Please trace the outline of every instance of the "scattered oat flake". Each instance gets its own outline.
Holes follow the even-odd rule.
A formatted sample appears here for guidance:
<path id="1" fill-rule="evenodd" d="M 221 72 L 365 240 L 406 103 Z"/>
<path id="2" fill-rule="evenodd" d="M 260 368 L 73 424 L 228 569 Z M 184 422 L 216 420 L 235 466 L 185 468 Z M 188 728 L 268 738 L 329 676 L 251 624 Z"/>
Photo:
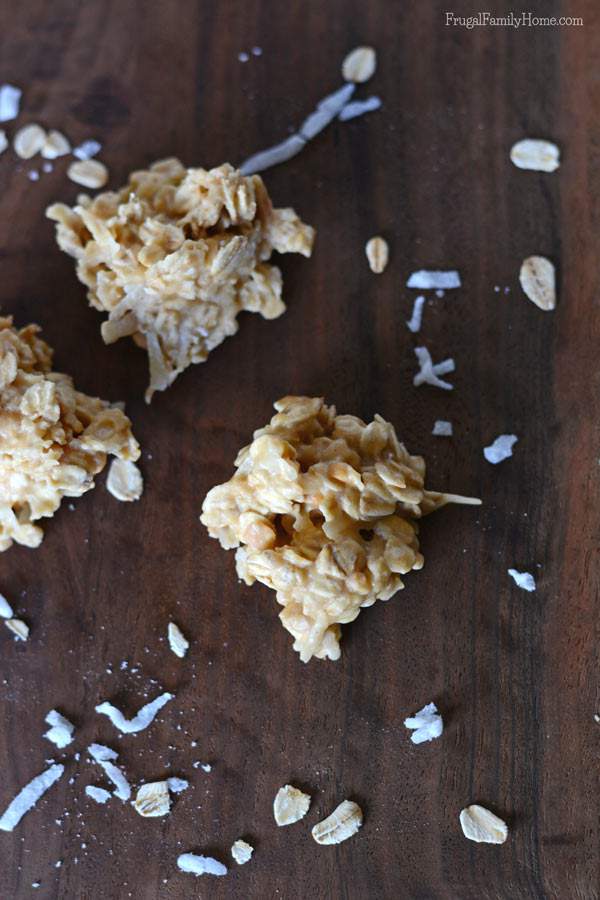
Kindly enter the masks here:
<path id="1" fill-rule="evenodd" d="M 454 360 L 450 358 L 434 365 L 429 352 L 426 347 L 417 347 L 414 352 L 417 357 L 420 369 L 413 379 L 413 386 L 419 386 L 423 384 L 429 384 L 447 390 L 453 390 L 455 386 L 441 379 L 439 375 L 448 373 L 454 371 L 455 367 Z"/>
<path id="2" fill-rule="evenodd" d="M 549 172 L 555 171 L 560 166 L 560 150 L 556 145 L 546 140 L 534 139 L 524 139 L 515 143 L 511 149 L 510 154 L 511 160 L 515 166 L 521 169 Z"/>
<path id="3" fill-rule="evenodd" d="M 311 833 L 316 842 L 323 845 L 338 844 L 354 835 L 361 828 L 363 821 L 362 809 L 353 801 L 345 800 L 325 819 L 314 826 Z"/>
<path id="4" fill-rule="evenodd" d="M 311 803 L 311 796 L 288 784 L 279 789 L 274 800 L 273 807 L 274 817 L 278 826 L 284 826 L 292 824 L 302 819 L 308 811 Z"/>
<path id="5" fill-rule="evenodd" d="M 33 779 L 20 791 L 7 808 L 0 819 L 0 830 L 7 831 L 12 831 L 26 813 L 30 811 L 53 784 L 60 779 L 64 772 L 64 766 L 60 764 L 54 764 Z"/>
<path id="6" fill-rule="evenodd" d="M 142 496 L 143 490 L 143 477 L 141 472 L 135 463 L 130 460 L 115 458 L 111 463 L 106 482 L 106 487 L 110 494 L 120 501 L 127 502 L 137 501 Z"/>
<path id="7" fill-rule="evenodd" d="M 482 806 L 474 804 L 462 810 L 459 818 L 464 835 L 470 840 L 481 843 L 503 844 L 507 840 L 508 832 L 506 823 L 501 819 Z"/>
<path id="8" fill-rule="evenodd" d="M 65 135 L 58 131 L 53 129 L 48 132 L 45 142 L 41 149 L 41 153 L 42 157 L 49 160 L 53 160 L 69 153 L 71 149 L 71 145 Z"/>
<path id="9" fill-rule="evenodd" d="M 348 103 L 343 107 L 338 116 L 340 121 L 348 121 L 361 116 L 372 111 L 378 110 L 382 104 L 381 98 L 377 96 L 371 96 L 363 100 L 356 100 Z"/>
<path id="10" fill-rule="evenodd" d="M 53 709 L 49 712 L 45 718 L 45 722 L 51 726 L 49 730 L 45 732 L 43 736 L 48 740 L 55 744 L 59 749 L 62 749 L 72 742 L 75 726 L 57 711 Z"/>
<path id="11" fill-rule="evenodd" d="M 182 633 L 178 626 L 173 622 L 169 622 L 168 627 L 168 640 L 170 648 L 174 654 L 180 658 L 184 658 L 189 648 L 189 643 Z"/>
<path id="12" fill-rule="evenodd" d="M 177 860 L 177 865 L 181 871 L 199 876 L 205 874 L 217 876 L 224 876 L 228 872 L 227 867 L 212 857 L 208 857 L 191 853 L 184 853 L 179 856 Z"/>
<path id="13" fill-rule="evenodd" d="M 15 119 L 19 113 L 19 108 L 22 92 L 19 88 L 5 83 L 0 86 L 0 122 L 5 122 Z"/>
<path id="14" fill-rule="evenodd" d="M 536 583 L 533 575 L 527 572 L 520 572 L 513 568 L 508 568 L 508 573 L 513 579 L 517 585 L 519 587 L 527 591 L 532 592 L 536 590 Z"/>
<path id="15" fill-rule="evenodd" d="M 363 83 L 372 77 L 376 69 L 377 59 L 375 49 L 369 46 L 359 46 L 346 55 L 342 64 L 342 75 L 346 82 Z"/>
<path id="16" fill-rule="evenodd" d="M 5 618 L 12 618 L 14 615 L 12 608 L 7 600 L 4 595 L 0 594 L 0 617 Z"/>
<path id="17" fill-rule="evenodd" d="M 233 858 L 238 865 L 242 865 L 248 862 L 251 858 L 254 851 L 253 847 L 242 839 L 238 839 L 233 844 L 231 848 L 231 854 Z"/>
<path id="18" fill-rule="evenodd" d="M 167 781 L 147 783 L 141 786 L 138 791 L 133 805 L 136 811 L 143 817 L 158 817 L 163 816 L 169 813 L 171 802 L 169 794 L 169 786 Z"/>
<path id="19" fill-rule="evenodd" d="M 518 440 L 517 435 L 507 434 L 502 434 L 495 439 L 492 444 L 484 448 L 483 453 L 486 460 L 493 464 L 497 464 L 512 456 L 512 449 L 514 445 Z"/>
<path id="20" fill-rule="evenodd" d="M 461 280 L 458 271 L 454 270 L 443 271 L 429 270 L 420 270 L 411 274 L 407 282 L 407 287 L 424 290 L 432 289 L 439 290 L 444 290 L 458 288 L 461 286 Z"/>
<path id="21" fill-rule="evenodd" d="M 374 236 L 366 243 L 365 252 L 371 271 L 377 274 L 382 274 L 388 264 L 389 256 L 389 247 L 385 239 L 380 236 Z"/>
<path id="22" fill-rule="evenodd" d="M 418 744 L 435 739 L 441 736 L 443 729 L 443 720 L 434 703 L 429 703 L 412 717 L 406 718 L 404 724 L 406 728 L 412 730 L 411 739 L 414 744 Z"/>
<path id="23" fill-rule="evenodd" d="M 47 136 L 45 130 L 37 124 L 32 123 L 23 127 L 17 131 L 13 139 L 13 149 L 18 156 L 23 159 L 29 159 L 40 152 L 46 141 Z"/>
<path id="24" fill-rule="evenodd" d="M 73 156 L 80 160 L 89 160 L 98 154 L 102 148 L 102 146 L 97 140 L 89 139 L 76 146 L 73 150 Z"/>
<path id="25" fill-rule="evenodd" d="M 9 146 L 9 142 L 5 131 L 0 129 L 0 153 L 4 152 L 7 148 Z"/>
<path id="26" fill-rule="evenodd" d="M 556 283 L 555 268 L 552 262 L 543 256 L 532 256 L 525 259 L 521 266 L 519 278 L 522 289 L 528 298 L 537 306 L 544 311 L 552 311 L 556 305 Z"/>
<path id="27" fill-rule="evenodd" d="M 118 730 L 126 734 L 136 733 L 146 729 L 153 721 L 158 712 L 171 700 L 174 699 L 174 694 L 165 692 L 149 703 L 143 706 L 135 716 L 131 719 L 127 719 L 120 710 L 107 701 L 100 704 L 95 707 L 96 712 L 107 716 Z"/>
<path id="28" fill-rule="evenodd" d="M 115 786 L 114 795 L 124 801 L 130 800 L 131 792 L 130 785 L 122 772 L 114 763 L 118 758 L 118 754 L 110 748 L 99 744 L 94 743 L 88 746 L 88 752 L 94 761 L 100 765 L 109 779 Z"/>
<path id="29" fill-rule="evenodd" d="M 103 805 L 111 798 L 111 793 L 107 790 L 101 787 L 92 785 L 88 785 L 85 789 L 85 794 L 99 804 Z"/>
<path id="30" fill-rule="evenodd" d="M 406 322 L 407 326 L 412 333 L 417 333 L 421 330 L 423 309 L 425 302 L 425 296 L 419 295 L 414 302 L 411 319 Z"/>
<path id="31" fill-rule="evenodd" d="M 433 427 L 432 434 L 435 436 L 453 436 L 453 427 L 451 421 L 441 420 L 436 420 Z"/>
<path id="32" fill-rule="evenodd" d="M 29 628 L 26 623 L 19 619 L 16 618 L 4 619 L 7 628 L 15 635 L 16 639 L 23 641 L 26 641 L 29 635 Z"/>
<path id="33" fill-rule="evenodd" d="M 178 794 L 183 792 L 189 787 L 189 783 L 187 780 L 176 777 L 169 777 L 167 781 L 169 789 L 172 793 Z"/>
<path id="34" fill-rule="evenodd" d="M 86 159 L 71 163 L 67 171 L 68 178 L 74 182 L 90 189 L 98 189 L 104 186 L 108 179 L 108 171 L 105 165 L 99 161 L 94 159 Z"/>

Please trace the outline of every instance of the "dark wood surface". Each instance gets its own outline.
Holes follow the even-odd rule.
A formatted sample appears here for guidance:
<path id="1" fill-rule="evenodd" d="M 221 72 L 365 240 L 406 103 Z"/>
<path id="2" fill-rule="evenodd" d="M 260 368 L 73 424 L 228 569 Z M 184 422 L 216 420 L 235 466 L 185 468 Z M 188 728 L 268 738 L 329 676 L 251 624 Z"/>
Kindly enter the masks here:
<path id="1" fill-rule="evenodd" d="M 133 170 L 169 154 L 202 166 L 236 161 L 284 137 L 325 93 L 339 86 L 341 58 L 357 43 L 372 43 L 380 53 L 377 74 L 360 94 L 380 93 L 385 108 L 367 118 L 329 128 L 298 158 L 264 176 L 276 205 L 292 205 L 319 230 L 314 257 L 282 259 L 287 313 L 274 323 L 243 315 L 240 332 L 146 408 L 142 398 L 147 376 L 145 355 L 126 340 L 106 348 L 71 261 L 58 250 L 43 210 L 51 200 L 73 200 L 78 189 L 65 178 L 66 159 L 33 184 L 10 150 L 0 157 L 0 304 L 20 324 L 40 322 L 62 368 L 86 391 L 126 403 L 144 452 L 145 495 L 138 504 L 117 504 L 102 484 L 48 521 L 40 550 L 14 547 L 0 557 L 0 586 L 32 627 L 26 645 L 0 631 L 0 806 L 57 754 L 42 737 L 45 713 L 56 706 L 77 723 L 78 763 L 69 757 L 66 776 L 12 834 L 0 834 L 0 895 L 4 898 L 171 898 L 497 900 L 597 898 L 599 873 L 598 814 L 598 549 L 600 494 L 599 257 L 600 26 L 594 1 L 529 3 L 533 13 L 584 16 L 583 28 L 445 28 L 443 4 L 435 2 L 128 2 L 3 2 L 0 37 L 0 76 L 25 90 L 20 122 L 62 128 L 73 141 L 98 137 L 115 187 Z M 446 509 L 421 528 L 426 568 L 407 577 L 405 591 L 345 627 L 341 661 L 299 663 L 269 590 L 237 584 L 233 555 L 220 549 L 197 520 L 206 491 L 230 476 L 236 452 L 271 415 L 271 402 L 287 392 L 323 395 L 342 412 L 390 418 L 410 450 L 427 456 L 430 486 L 482 496 L 483 508 Z M 99 808 L 83 795 L 85 784 L 104 782 L 83 751 L 93 739 L 113 746 L 133 783 L 177 773 L 193 782 L 166 819 L 143 820 L 117 800 Z M 404 287 L 408 273 L 420 267 L 459 267 L 465 286 L 427 304 L 420 336 L 406 330 L 415 294 Z M 529 254 L 546 254 L 558 263 L 561 299 L 554 314 L 543 314 L 521 294 L 517 278 L 521 260 Z M 132 713 L 161 686 L 177 695 L 149 731 L 122 739 L 93 706 L 108 698 Z M 229 845 L 242 835 L 257 847 L 253 861 L 222 879 L 195 879 L 176 870 L 181 851 L 209 852 L 227 862 Z M 337 849 L 315 845 L 309 828 L 346 796 L 359 800 L 366 814 L 362 833 Z M 507 819 L 511 833 L 504 847 L 476 846 L 462 837 L 457 813 L 470 802 L 482 802 Z M 511 143 L 525 136 L 549 137 L 562 145 L 564 163 L 555 175 L 520 172 L 508 162 Z M 417 342 L 457 361 L 453 394 L 412 386 Z M 278 830 L 270 812 L 275 791 L 289 780 L 314 794 L 313 808 L 305 823 Z M 433 698 L 446 715 L 442 740 L 415 748 L 402 719 Z M 392 259 L 383 277 L 369 273 L 362 248 L 374 232 L 389 238 Z M 484 460 L 481 448 L 503 431 L 519 435 L 513 459 L 495 468 Z M 166 624 L 173 617 L 193 639 L 187 660 L 178 661 L 165 646 Z M 538 592 L 520 592 L 505 573 L 509 565 L 536 572 Z M 454 421 L 454 439 L 431 437 L 436 417 Z M 237 55 L 256 44 L 264 53 L 243 65 Z M 478 4 L 456 3 L 458 13 L 475 12 Z M 198 760 L 214 765 L 210 775 L 192 766 Z"/>

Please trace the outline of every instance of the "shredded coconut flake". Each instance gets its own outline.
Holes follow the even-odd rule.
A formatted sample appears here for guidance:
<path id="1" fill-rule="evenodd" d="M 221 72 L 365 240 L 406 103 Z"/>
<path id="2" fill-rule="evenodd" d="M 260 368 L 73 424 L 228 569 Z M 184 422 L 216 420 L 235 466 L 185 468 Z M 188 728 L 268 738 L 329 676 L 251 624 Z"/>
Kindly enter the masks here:
<path id="1" fill-rule="evenodd" d="M 272 147 L 254 154 L 243 162 L 239 169 L 241 175 L 251 175 L 272 167 L 288 160 L 299 153 L 307 145 L 305 144 L 323 130 L 333 119 L 337 117 L 352 95 L 355 88 L 354 84 L 347 84 L 321 100 L 314 111 L 304 120 L 298 132 L 285 140 Z"/>
<path id="2" fill-rule="evenodd" d="M 527 572 L 520 572 L 513 568 L 508 568 L 508 573 L 519 587 L 527 591 L 532 592 L 536 590 L 536 583 L 533 575 Z"/>
<path id="3" fill-rule="evenodd" d="M 0 830 L 7 831 L 12 831 L 26 813 L 30 811 L 53 784 L 60 779 L 64 772 L 64 765 L 55 763 L 42 773 L 31 780 L 17 795 L 9 805 L 0 819 Z"/>
<path id="4" fill-rule="evenodd" d="M 245 176 L 257 173 L 269 168 L 273 167 L 290 159 L 297 155 L 306 145 L 306 141 L 300 136 L 295 134 L 276 145 L 263 151 L 258 152 L 245 160 L 239 168 L 240 174 Z"/>
<path id="5" fill-rule="evenodd" d="M 180 658 L 184 658 L 189 648 L 189 643 L 177 625 L 173 622 L 169 622 L 168 627 L 168 640 L 170 648 L 174 654 Z"/>
<path id="6" fill-rule="evenodd" d="M 73 156 L 80 160 L 89 160 L 98 154 L 102 148 L 102 146 L 97 140 L 86 140 L 73 149 Z"/>
<path id="7" fill-rule="evenodd" d="M 413 381 L 414 386 L 419 386 L 423 384 L 429 384 L 447 390 L 453 390 L 453 385 L 448 382 L 442 380 L 437 376 L 454 371 L 455 365 L 453 358 L 445 360 L 438 364 L 434 365 L 429 352 L 426 347 L 416 347 L 415 351 L 420 367 L 420 371 L 414 376 Z"/>
<path id="8" fill-rule="evenodd" d="M 412 333 L 417 333 L 421 330 L 423 309 L 425 302 L 425 297 L 421 295 L 415 298 L 411 319 L 406 322 L 407 326 Z"/>
<path id="9" fill-rule="evenodd" d="M 502 434 L 495 439 L 492 444 L 484 448 L 483 453 L 486 460 L 493 464 L 497 464 L 512 456 L 512 449 L 514 445 L 518 440 L 517 436 L 508 434 Z"/>
<path id="10" fill-rule="evenodd" d="M 126 734 L 136 733 L 146 729 L 150 725 L 161 708 L 174 698 L 174 695 L 170 693 L 164 693 L 141 708 L 139 712 L 131 719 L 127 719 L 120 710 L 107 701 L 104 702 L 95 707 L 96 712 L 107 716 L 118 730 Z"/>
<path id="11" fill-rule="evenodd" d="M 75 726 L 54 709 L 49 712 L 45 718 L 45 722 L 52 727 L 44 733 L 44 737 L 53 743 L 60 749 L 62 749 L 72 742 Z"/>
<path id="12" fill-rule="evenodd" d="M 228 872 L 227 867 L 215 859 L 211 857 L 202 856 L 191 853 L 184 853 L 179 856 L 177 860 L 177 865 L 181 871 L 199 876 L 204 874 L 208 874 L 216 876 L 224 876 Z"/>
<path id="13" fill-rule="evenodd" d="M 8 619 L 13 618 L 14 614 L 12 608 L 7 600 L 4 595 L 0 594 L 0 617 Z"/>
<path id="14" fill-rule="evenodd" d="M 118 760 L 118 754 L 111 749 L 103 745 L 93 743 L 88 748 L 88 752 L 94 761 L 98 763 L 103 769 L 106 775 L 115 786 L 114 795 L 124 801 L 130 800 L 131 792 L 130 785 L 120 769 L 112 762 Z"/>
<path id="15" fill-rule="evenodd" d="M 411 274 L 407 282 L 407 287 L 424 290 L 431 289 L 448 289 L 459 288 L 461 285 L 461 280 L 458 271 L 454 270 L 443 271 L 425 270 L 420 270 Z"/>
<path id="16" fill-rule="evenodd" d="M 436 420 L 433 427 L 432 434 L 435 436 L 452 436 L 453 432 L 453 427 L 451 422 L 443 420 Z"/>
<path id="17" fill-rule="evenodd" d="M 305 141 L 309 141 L 322 131 L 331 121 L 339 115 L 348 102 L 355 89 L 355 85 L 350 83 L 344 85 L 339 89 L 326 97 L 318 103 L 316 110 L 309 115 L 304 121 L 301 126 L 298 133 Z"/>
<path id="18" fill-rule="evenodd" d="M 372 96 L 364 100 L 356 100 L 346 104 L 342 109 L 338 117 L 340 121 L 347 121 L 363 115 L 369 112 L 374 111 L 380 108 L 382 104 L 381 98 L 377 96 Z"/>
<path id="19" fill-rule="evenodd" d="M 434 703 L 429 703 L 412 717 L 406 718 L 404 724 L 406 728 L 412 730 L 411 739 L 414 744 L 418 744 L 435 739 L 441 736 L 443 729 L 443 720 Z"/>
<path id="20" fill-rule="evenodd" d="M 98 786 L 88 785 L 85 789 L 85 794 L 99 804 L 103 805 L 111 798 L 111 793 L 107 790 Z"/>
<path id="21" fill-rule="evenodd" d="M 189 787 L 189 783 L 187 780 L 176 777 L 172 777 L 167 779 L 169 790 L 173 793 L 178 794 L 184 791 Z"/>
<path id="22" fill-rule="evenodd" d="M 252 846 L 242 839 L 238 839 L 233 844 L 231 848 L 231 855 L 238 865 L 242 865 L 246 863 L 251 859 L 254 849 Z"/>
<path id="23" fill-rule="evenodd" d="M 5 625 L 14 635 L 16 640 L 27 641 L 29 634 L 29 628 L 27 624 L 21 620 L 16 618 L 11 618 L 9 619 L 5 619 Z"/>
<path id="24" fill-rule="evenodd" d="M 0 122 L 5 122 L 15 119 L 19 113 L 19 108 L 22 92 L 19 88 L 9 84 L 3 84 L 0 88 Z"/>

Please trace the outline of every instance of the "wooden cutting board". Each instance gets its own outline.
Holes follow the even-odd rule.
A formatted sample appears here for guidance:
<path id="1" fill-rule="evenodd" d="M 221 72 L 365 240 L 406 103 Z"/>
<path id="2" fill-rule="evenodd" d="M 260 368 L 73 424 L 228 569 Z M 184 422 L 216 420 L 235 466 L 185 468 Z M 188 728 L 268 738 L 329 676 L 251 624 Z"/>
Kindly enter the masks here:
<path id="1" fill-rule="evenodd" d="M 125 402 L 143 449 L 144 497 L 138 504 L 118 504 L 103 484 L 49 520 L 40 549 L 12 548 L 0 557 L 0 586 L 32 628 L 25 644 L 0 631 L 1 807 L 58 752 L 42 738 L 45 714 L 56 706 L 78 725 L 65 777 L 12 834 L 0 834 L 0 895 L 5 898 L 184 898 L 458 900 L 598 897 L 598 535 L 600 531 L 599 251 L 600 37 L 597 3 L 531 2 L 533 14 L 584 17 L 582 27 L 447 27 L 444 4 L 345 0 L 264 2 L 2 2 L 0 78 L 24 89 L 20 125 L 32 121 L 63 130 L 73 142 L 98 138 L 115 187 L 130 171 L 172 154 L 193 166 L 235 162 L 284 138 L 325 94 L 339 86 L 341 58 L 359 42 L 378 48 L 378 73 L 359 95 L 380 94 L 384 108 L 362 119 L 329 127 L 300 156 L 264 176 L 276 206 L 292 205 L 319 230 L 313 259 L 282 258 L 287 314 L 273 322 L 243 314 L 239 333 L 145 406 L 146 356 L 127 340 L 106 348 L 70 260 L 56 248 L 45 205 L 77 196 L 62 159 L 35 183 L 26 176 L 40 161 L 20 162 L 9 149 L 0 158 L 0 304 L 21 325 L 35 320 L 82 391 Z M 197 518 L 207 489 L 231 476 L 236 451 L 270 418 L 272 401 L 289 392 L 324 396 L 342 412 L 390 419 L 411 451 L 425 454 L 431 487 L 482 496 L 484 507 L 444 509 L 421 526 L 425 570 L 407 576 L 405 590 L 345 628 L 341 661 L 299 663 L 270 591 L 237 583 L 233 556 L 208 537 Z M 166 819 L 143 820 L 116 799 L 101 808 L 84 796 L 85 785 L 105 783 L 84 752 L 93 739 L 114 747 L 133 784 L 176 774 L 192 782 Z M 547 255 L 558 264 L 559 300 L 555 313 L 543 313 L 524 297 L 517 282 L 521 260 L 531 254 Z M 257 848 L 252 862 L 220 879 L 194 879 L 176 869 L 177 854 L 191 849 L 228 861 L 230 844 L 242 835 Z M 177 695 L 148 732 L 122 739 L 93 706 L 108 698 L 131 714 L 162 688 Z M 404 288 L 409 273 L 418 268 L 459 268 L 464 287 L 439 298 L 429 292 L 420 335 L 406 328 L 416 292 Z M 318 846 L 309 835 L 313 824 L 347 796 L 365 808 L 361 834 L 336 848 Z M 457 814 L 471 802 L 483 803 L 508 821 L 511 835 L 503 847 L 473 845 L 461 835 Z M 563 165 L 553 176 L 518 170 L 508 161 L 512 142 L 527 136 L 554 139 L 563 149 Z M 456 361 L 453 393 L 412 385 L 418 344 Z M 288 781 L 314 795 L 306 822 L 278 830 L 270 812 L 274 793 Z M 402 720 L 433 699 L 447 723 L 440 741 L 413 747 Z M 366 239 L 379 232 L 389 240 L 392 258 L 384 275 L 372 275 L 363 256 Z M 501 432 L 519 435 L 513 458 L 494 468 L 481 452 Z M 171 618 L 192 638 L 184 662 L 169 653 L 164 636 Z M 539 589 L 529 595 L 506 575 L 510 566 L 535 572 Z M 437 418 L 453 421 L 453 439 L 431 436 Z"/>

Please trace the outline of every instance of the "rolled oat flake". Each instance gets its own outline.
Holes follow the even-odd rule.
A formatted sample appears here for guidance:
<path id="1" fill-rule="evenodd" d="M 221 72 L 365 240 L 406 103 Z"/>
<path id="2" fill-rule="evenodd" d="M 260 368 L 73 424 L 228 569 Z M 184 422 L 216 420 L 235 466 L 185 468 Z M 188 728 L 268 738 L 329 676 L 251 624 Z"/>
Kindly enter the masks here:
<path id="1" fill-rule="evenodd" d="M 459 818 L 463 833 L 468 839 L 480 843 L 502 844 L 507 840 L 508 830 L 506 823 L 500 818 L 482 806 L 475 804 L 461 810 Z"/>
<path id="2" fill-rule="evenodd" d="M 325 819 L 315 825 L 312 830 L 312 836 L 317 843 L 327 845 L 340 843 L 357 833 L 362 825 L 363 817 L 361 808 L 353 801 L 345 800 Z"/>
<path id="3" fill-rule="evenodd" d="M 342 64 L 342 72 L 344 79 L 348 82 L 363 83 L 370 79 L 375 71 L 377 62 L 375 50 L 369 46 L 359 46 L 350 52 L 345 58 Z"/>
<path id="4" fill-rule="evenodd" d="M 521 267 L 519 278 L 522 289 L 528 298 L 537 306 L 544 311 L 550 311 L 555 309 L 556 303 L 555 268 L 552 262 L 543 256 L 531 256 L 524 260 Z"/>
<path id="5" fill-rule="evenodd" d="M 377 274 L 381 274 L 385 269 L 388 263 L 389 257 L 389 247 L 385 239 L 380 236 L 375 236 L 368 241 L 365 247 L 365 253 L 371 270 Z"/>
<path id="6" fill-rule="evenodd" d="M 560 151 L 556 145 L 546 140 L 532 139 L 524 139 L 514 144 L 510 152 L 511 161 L 517 168 L 536 171 L 553 172 L 560 166 Z"/>

